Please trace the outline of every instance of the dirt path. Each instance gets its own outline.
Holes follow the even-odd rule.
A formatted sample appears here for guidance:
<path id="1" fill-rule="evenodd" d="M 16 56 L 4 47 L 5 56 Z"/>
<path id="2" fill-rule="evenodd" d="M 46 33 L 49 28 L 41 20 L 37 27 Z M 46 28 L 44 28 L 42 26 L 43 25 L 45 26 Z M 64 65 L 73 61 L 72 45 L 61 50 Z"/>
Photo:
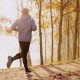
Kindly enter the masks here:
<path id="1" fill-rule="evenodd" d="M 0 72 L 0 80 L 80 80 L 80 63 L 78 62 L 73 62 L 68 64 L 66 63 L 67 64 L 57 65 L 59 64 L 52 65 L 38 66 L 31 67 L 29 68 L 33 71 L 29 74 L 31 75 L 26 75 L 24 71 L 24 68 L 20 68 L 8 69 L 1 69 Z"/>

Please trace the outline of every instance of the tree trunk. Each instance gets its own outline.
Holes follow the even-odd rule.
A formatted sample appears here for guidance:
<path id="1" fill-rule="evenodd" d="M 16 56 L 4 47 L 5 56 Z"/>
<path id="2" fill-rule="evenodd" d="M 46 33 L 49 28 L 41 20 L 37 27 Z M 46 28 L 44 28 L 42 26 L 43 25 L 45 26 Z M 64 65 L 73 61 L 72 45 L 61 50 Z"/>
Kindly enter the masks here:
<path id="1" fill-rule="evenodd" d="M 59 38 L 58 51 L 58 63 L 61 63 L 61 49 L 62 37 L 62 26 L 63 14 L 63 0 L 61 0 L 61 4 L 60 13 L 60 17 L 59 30 Z"/>
<path id="2" fill-rule="evenodd" d="M 70 49 L 69 40 L 69 13 L 67 17 L 68 18 L 67 22 L 68 20 L 67 25 L 68 23 L 67 30 L 67 40 L 68 38 L 67 45 L 67 61 L 69 61 L 69 47 Z M 68 4 L 69 6 L 69 0 L 67 0 Z M 68 10 L 66 11 L 69 11 L 69 7 L 68 5 Z"/>
<path id="3" fill-rule="evenodd" d="M 19 19 L 19 7 L 18 0 L 17 0 L 16 4 L 17 2 L 17 15 Z"/>
<path id="4" fill-rule="evenodd" d="M 23 0 L 20 0 L 21 4 L 21 9 L 23 9 Z"/>
<path id="5" fill-rule="evenodd" d="M 75 25 L 75 30 L 74 37 L 73 50 L 73 60 L 77 60 L 76 59 L 77 54 L 76 56 L 77 53 L 77 31 L 79 18 L 78 19 L 79 15 L 79 10 L 78 12 L 79 6 L 79 0 L 77 0 L 76 10 L 77 10 L 76 18 Z"/>
<path id="6" fill-rule="evenodd" d="M 40 43 L 40 64 L 43 65 L 43 57 L 42 44 L 42 38 L 41 25 L 41 16 L 42 4 L 41 0 L 38 1 L 40 1 L 39 12 L 39 31 Z"/>
<path id="7" fill-rule="evenodd" d="M 17 14 L 19 20 L 19 7 L 18 0 L 17 0 L 16 4 L 17 2 Z M 22 66 L 22 59 L 19 59 L 20 65 L 21 68 Z M 21 52 L 21 49 L 19 45 L 19 52 Z"/>
<path id="8" fill-rule="evenodd" d="M 51 38 L 52 42 L 52 47 L 51 52 L 52 50 L 51 55 L 51 63 L 53 63 L 53 23 L 52 16 L 53 18 L 52 13 L 52 0 L 50 0 L 50 9 L 51 21 L 52 33 L 52 40 Z"/>
<path id="9" fill-rule="evenodd" d="M 79 34 L 80 32 L 79 32 L 80 29 L 79 28 L 79 23 L 78 23 L 78 37 L 77 38 L 78 38 L 78 53 L 77 53 L 77 56 L 79 61 L 80 54 L 79 54 L 79 46 L 80 46 L 79 39 L 80 39 L 80 35 Z M 78 2 L 78 12 L 79 12 L 80 1 Z M 79 13 L 78 13 L 78 16 L 79 16 Z M 78 22 L 79 22 L 79 21 Z"/>
<path id="10" fill-rule="evenodd" d="M 46 63 L 46 29 L 44 27 L 44 31 L 45 41 L 45 65 Z"/>
<path id="11" fill-rule="evenodd" d="M 79 61 L 80 56 L 79 52 L 79 48 L 80 44 L 79 41 L 80 37 L 79 32 L 80 34 L 79 29 L 79 25 L 78 27 L 78 51 L 77 56 Z"/>
<path id="12" fill-rule="evenodd" d="M 32 66 L 31 57 L 30 56 L 30 52 L 29 50 L 27 57 L 27 59 L 28 63 L 27 61 L 28 65 L 28 66 Z"/>

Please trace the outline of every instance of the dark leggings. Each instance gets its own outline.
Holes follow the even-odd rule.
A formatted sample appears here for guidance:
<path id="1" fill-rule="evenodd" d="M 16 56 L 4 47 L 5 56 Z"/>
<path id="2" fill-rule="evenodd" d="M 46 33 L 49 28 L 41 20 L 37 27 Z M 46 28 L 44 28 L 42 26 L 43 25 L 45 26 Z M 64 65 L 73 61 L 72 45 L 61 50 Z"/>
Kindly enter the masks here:
<path id="1" fill-rule="evenodd" d="M 27 69 L 28 71 L 27 59 L 27 54 L 29 50 L 30 42 L 26 42 L 20 41 L 19 42 L 21 49 L 21 53 L 17 53 L 13 58 L 13 60 L 14 60 L 18 59 L 23 58 L 23 63 L 26 71 Z"/>

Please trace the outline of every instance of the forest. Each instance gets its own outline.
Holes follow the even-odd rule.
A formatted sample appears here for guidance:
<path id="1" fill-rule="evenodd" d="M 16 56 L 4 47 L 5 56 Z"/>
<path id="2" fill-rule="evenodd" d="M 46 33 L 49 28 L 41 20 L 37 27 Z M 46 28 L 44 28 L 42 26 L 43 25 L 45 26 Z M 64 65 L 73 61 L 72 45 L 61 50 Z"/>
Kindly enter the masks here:
<path id="1" fill-rule="evenodd" d="M 32 43 L 35 43 L 33 42 L 38 41 L 40 50 L 39 52 L 40 58 L 40 65 L 56 64 L 60 64 L 69 63 L 75 61 L 80 61 L 80 0 L 16 0 L 16 6 L 17 14 L 17 18 L 19 18 L 21 14 L 20 12 L 25 6 L 26 8 L 28 4 L 30 6 L 28 7 L 31 13 L 31 14 L 35 20 L 37 25 L 38 30 L 34 33 L 33 32 L 32 39 Z M 0 35 L 3 34 L 9 36 L 15 36 L 18 34 L 10 29 L 11 26 L 7 26 L 6 24 L 8 23 L 10 25 L 15 21 L 13 19 L 2 16 L 0 18 Z"/>

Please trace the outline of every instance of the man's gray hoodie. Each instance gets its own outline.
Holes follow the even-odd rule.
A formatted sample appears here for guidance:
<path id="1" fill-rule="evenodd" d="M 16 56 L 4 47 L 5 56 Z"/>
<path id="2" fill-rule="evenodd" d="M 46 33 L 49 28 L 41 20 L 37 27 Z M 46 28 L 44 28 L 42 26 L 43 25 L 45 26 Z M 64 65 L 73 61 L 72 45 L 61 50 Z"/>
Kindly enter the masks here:
<path id="1" fill-rule="evenodd" d="M 16 20 L 13 24 L 11 28 L 12 30 L 20 32 L 19 33 L 18 35 L 19 41 L 23 41 L 30 42 L 31 41 L 32 31 L 36 31 L 37 28 L 35 23 L 34 19 L 32 19 L 30 15 L 25 16 L 27 15 L 22 15 L 20 19 Z"/>

